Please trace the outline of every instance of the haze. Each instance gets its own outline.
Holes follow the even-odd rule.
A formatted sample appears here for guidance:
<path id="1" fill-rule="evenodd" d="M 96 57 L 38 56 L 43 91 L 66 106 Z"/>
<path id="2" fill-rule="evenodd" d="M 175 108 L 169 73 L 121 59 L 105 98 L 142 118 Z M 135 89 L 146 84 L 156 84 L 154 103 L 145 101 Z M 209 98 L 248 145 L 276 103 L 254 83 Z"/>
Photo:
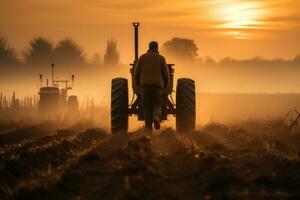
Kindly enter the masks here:
<path id="1" fill-rule="evenodd" d="M 0 0 L 0 34 L 6 37 L 11 45 L 20 51 L 25 48 L 29 40 L 40 35 L 55 41 L 68 36 L 74 38 L 84 48 L 86 57 L 90 58 L 95 52 L 104 52 L 107 39 L 112 37 L 117 40 L 122 62 L 127 63 L 131 62 L 133 55 L 132 31 L 130 23 L 134 21 L 142 21 L 141 38 L 141 49 L 145 50 L 147 42 L 155 39 L 162 43 L 175 36 L 194 39 L 199 48 L 199 56 L 211 56 L 217 60 L 227 56 L 243 59 L 253 57 L 258 55 L 267 58 L 281 58 L 290 59 L 300 52 L 300 19 L 299 14 L 300 2 L 295 0 L 265 0 L 255 1 L 233 0 L 155 0 L 149 1 L 143 0 L 129 0 L 125 1 L 119 0 L 110 1 L 102 0 L 84 0 L 79 1 L 67 0 L 25 0 Z"/>

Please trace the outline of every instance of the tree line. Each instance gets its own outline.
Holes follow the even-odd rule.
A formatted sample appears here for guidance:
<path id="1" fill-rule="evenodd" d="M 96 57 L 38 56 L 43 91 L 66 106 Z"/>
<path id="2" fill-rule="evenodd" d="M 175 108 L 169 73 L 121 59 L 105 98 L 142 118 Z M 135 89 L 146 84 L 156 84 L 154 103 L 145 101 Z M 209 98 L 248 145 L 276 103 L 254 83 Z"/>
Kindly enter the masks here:
<path id="1" fill-rule="evenodd" d="M 88 62 L 84 54 L 82 47 L 78 44 L 71 38 L 66 38 L 54 43 L 48 39 L 43 37 L 37 37 L 31 40 L 25 50 L 21 52 L 21 59 L 17 54 L 16 50 L 10 46 L 6 38 L 0 36 L 0 67 L 3 69 L 12 69 L 17 67 L 21 65 L 23 66 L 30 67 L 30 69 L 36 69 L 40 68 L 44 66 L 48 67 L 53 62 L 60 66 L 68 65 L 74 67 L 84 66 L 89 65 L 119 65 L 119 53 L 117 47 L 117 43 L 115 40 L 111 39 L 107 41 L 106 53 L 105 51 L 103 62 L 101 62 L 101 58 L 100 54 L 96 54 L 91 62 Z"/>
<path id="2" fill-rule="evenodd" d="M 54 61 L 58 63 L 67 63 L 77 65 L 81 65 L 87 63 L 86 59 L 84 55 L 82 47 L 78 44 L 71 38 L 66 38 L 59 41 L 55 44 L 47 38 L 42 37 L 38 37 L 33 39 L 29 42 L 28 46 L 22 53 L 22 60 L 17 55 L 15 49 L 10 46 L 6 38 L 0 36 L 0 65 L 14 65 L 18 64 L 33 65 L 43 65 Z M 197 55 L 198 48 L 194 41 L 195 40 L 175 37 L 170 40 L 163 43 L 161 48 L 163 53 L 171 57 L 175 57 L 179 59 L 185 60 L 187 59 L 192 60 L 196 59 Z M 117 47 L 117 42 L 113 39 L 107 40 L 106 51 L 103 57 L 103 62 L 100 54 L 96 53 L 90 63 L 93 64 L 101 64 L 101 60 L 104 65 L 115 65 L 119 64 L 120 56 Z"/>
<path id="3" fill-rule="evenodd" d="M 70 38 L 66 38 L 54 43 L 46 38 L 40 37 L 35 38 L 30 41 L 27 48 L 22 53 L 22 60 L 17 55 L 15 49 L 10 46 L 8 42 L 4 37 L 0 37 L 0 69 L 23 65 L 33 68 L 39 68 L 42 66 L 48 67 L 50 63 L 54 62 L 61 66 L 70 66 L 74 67 L 85 66 L 117 66 L 120 62 L 120 55 L 117 46 L 117 42 L 113 39 L 107 40 L 106 51 L 103 57 L 98 53 L 94 54 L 93 59 L 88 62 L 84 55 L 82 47 Z M 160 48 L 161 52 L 166 56 L 168 61 L 175 62 L 193 62 L 199 65 L 218 66 L 240 66 L 257 65 L 261 66 L 276 65 L 300 65 L 300 54 L 293 59 L 287 60 L 279 58 L 270 60 L 259 57 L 255 57 L 248 59 L 242 60 L 226 57 L 218 61 L 210 57 L 200 57 L 198 51 L 199 49 L 194 40 L 186 38 L 174 37 L 163 43 Z"/>

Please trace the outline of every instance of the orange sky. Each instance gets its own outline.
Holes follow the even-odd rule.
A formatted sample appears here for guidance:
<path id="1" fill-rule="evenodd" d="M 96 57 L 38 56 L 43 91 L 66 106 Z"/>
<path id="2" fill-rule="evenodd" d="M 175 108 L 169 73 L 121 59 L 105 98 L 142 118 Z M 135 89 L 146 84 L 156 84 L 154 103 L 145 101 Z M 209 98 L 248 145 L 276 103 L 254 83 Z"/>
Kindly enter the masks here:
<path id="1" fill-rule="evenodd" d="M 261 0 L 257 1 L 245 0 L 129 0 L 11 0 L 0 0 L 0 34 L 8 38 L 10 44 L 20 51 L 26 46 L 28 41 L 34 37 L 41 35 L 55 41 L 67 36 L 75 39 L 85 50 L 85 54 L 89 58 L 96 52 L 104 53 L 106 40 L 112 37 L 117 40 L 122 62 L 130 62 L 133 57 L 133 35 L 131 21 L 141 21 L 141 47 L 144 51 L 149 40 L 163 42 L 174 36 L 190 38 L 194 39 L 199 47 L 199 56 L 211 56 L 218 59 L 228 56 L 240 58 L 247 58 L 257 56 L 269 58 L 279 57 L 292 58 L 300 52 L 300 0 Z"/>

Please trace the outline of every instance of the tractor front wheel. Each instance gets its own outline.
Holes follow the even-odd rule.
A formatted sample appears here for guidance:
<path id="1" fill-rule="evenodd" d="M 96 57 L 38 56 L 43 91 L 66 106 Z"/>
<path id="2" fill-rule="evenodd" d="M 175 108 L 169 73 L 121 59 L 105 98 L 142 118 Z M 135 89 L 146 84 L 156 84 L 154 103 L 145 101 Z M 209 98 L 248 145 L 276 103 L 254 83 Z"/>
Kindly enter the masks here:
<path id="1" fill-rule="evenodd" d="M 127 79 L 123 78 L 114 78 L 116 79 L 112 79 L 111 94 L 111 131 L 113 134 L 118 133 L 127 133 L 128 127 L 128 83 Z"/>
<path id="2" fill-rule="evenodd" d="M 176 128 L 178 132 L 186 132 L 191 131 L 195 129 L 196 119 L 196 102 L 195 87 L 195 83 L 193 80 L 186 78 L 182 78 L 177 80 L 176 101 Z"/>

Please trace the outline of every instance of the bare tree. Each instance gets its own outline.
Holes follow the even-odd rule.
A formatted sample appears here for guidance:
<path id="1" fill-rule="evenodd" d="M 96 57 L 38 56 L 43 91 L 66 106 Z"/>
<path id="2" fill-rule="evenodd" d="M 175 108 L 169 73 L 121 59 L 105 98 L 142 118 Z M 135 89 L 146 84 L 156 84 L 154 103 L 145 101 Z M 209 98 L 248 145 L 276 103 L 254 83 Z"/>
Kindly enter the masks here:
<path id="1" fill-rule="evenodd" d="M 162 52 L 171 57 L 174 59 L 185 60 L 183 61 L 189 60 L 191 61 L 196 59 L 198 48 L 194 41 L 195 40 L 175 37 L 170 40 L 166 42 L 162 45 Z"/>
<path id="2" fill-rule="evenodd" d="M 104 56 L 104 65 L 111 66 L 115 66 L 119 64 L 119 53 L 117 49 L 117 42 L 115 40 L 111 39 L 107 41 L 107 45 L 106 52 Z"/>

